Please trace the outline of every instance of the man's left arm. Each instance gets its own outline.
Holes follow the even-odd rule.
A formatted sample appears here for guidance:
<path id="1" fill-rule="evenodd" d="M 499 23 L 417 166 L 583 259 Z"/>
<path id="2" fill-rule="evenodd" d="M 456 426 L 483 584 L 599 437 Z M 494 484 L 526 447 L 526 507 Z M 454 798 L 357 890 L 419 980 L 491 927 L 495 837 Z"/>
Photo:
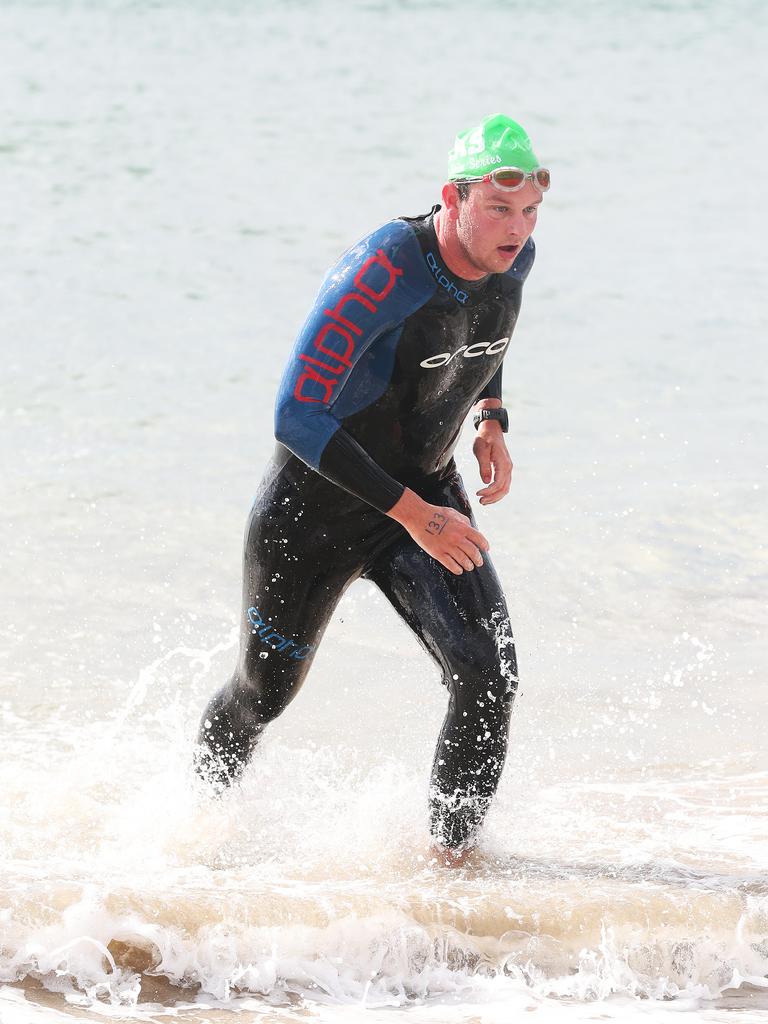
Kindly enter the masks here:
<path id="1" fill-rule="evenodd" d="M 498 420 L 483 420 L 478 426 L 473 451 L 478 461 L 481 479 L 486 486 L 476 492 L 482 505 L 493 504 L 506 496 L 510 488 L 513 464 L 507 449 L 503 431 Z M 473 417 L 483 409 L 496 409 L 502 407 L 502 363 L 481 392 L 472 409 Z M 509 273 L 522 285 L 525 281 L 535 259 L 535 245 L 529 237 Z"/>
<path id="2" fill-rule="evenodd" d="M 481 479 L 486 486 L 476 492 L 482 506 L 497 502 L 507 495 L 510 488 L 513 464 L 507 449 L 501 425 L 498 420 L 484 420 L 479 424 L 473 446 L 474 454 L 478 461 Z M 483 409 L 495 409 L 503 407 L 501 397 L 486 396 L 484 392 L 484 397 L 479 398 L 472 410 L 473 417 Z"/>

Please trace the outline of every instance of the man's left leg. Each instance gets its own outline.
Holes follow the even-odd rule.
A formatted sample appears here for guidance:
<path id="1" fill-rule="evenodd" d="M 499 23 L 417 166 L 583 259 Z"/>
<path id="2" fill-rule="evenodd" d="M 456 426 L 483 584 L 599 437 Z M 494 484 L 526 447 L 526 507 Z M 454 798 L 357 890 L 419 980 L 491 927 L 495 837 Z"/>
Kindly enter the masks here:
<path id="1" fill-rule="evenodd" d="M 483 566 L 456 577 L 406 536 L 385 552 L 364 575 L 376 583 L 440 667 L 443 681 L 449 693 L 449 701 L 433 763 L 429 802 L 432 834 L 440 845 L 456 850 L 469 845 L 485 816 L 500 779 L 506 755 L 510 716 L 518 681 L 514 644 L 506 603 L 494 568 L 486 555 Z M 470 507 L 459 478 L 454 477 L 439 495 L 430 494 L 430 501 L 451 506 L 471 517 Z"/>

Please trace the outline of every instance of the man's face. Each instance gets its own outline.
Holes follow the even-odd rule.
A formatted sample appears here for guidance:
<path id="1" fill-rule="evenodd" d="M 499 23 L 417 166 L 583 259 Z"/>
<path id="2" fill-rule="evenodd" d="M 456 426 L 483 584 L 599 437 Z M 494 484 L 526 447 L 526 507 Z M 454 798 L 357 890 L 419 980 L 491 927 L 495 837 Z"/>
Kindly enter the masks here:
<path id="1" fill-rule="evenodd" d="M 473 183 L 466 199 L 458 201 L 452 213 L 456 220 L 457 237 L 466 259 L 482 274 L 503 273 L 510 269 L 511 265 L 535 227 L 539 205 L 543 194 L 528 180 L 524 186 L 520 191 L 509 192 L 498 189 L 491 182 Z"/>

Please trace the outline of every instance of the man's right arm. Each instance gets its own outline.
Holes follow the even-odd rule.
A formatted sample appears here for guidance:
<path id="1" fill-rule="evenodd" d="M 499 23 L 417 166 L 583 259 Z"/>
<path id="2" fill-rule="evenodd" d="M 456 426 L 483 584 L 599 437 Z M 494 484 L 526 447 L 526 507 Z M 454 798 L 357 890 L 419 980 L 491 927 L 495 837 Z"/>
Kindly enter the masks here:
<path id="1" fill-rule="evenodd" d="M 385 472 L 343 427 L 341 419 L 368 406 L 382 396 L 391 379 L 397 346 L 405 319 L 428 301 L 436 287 L 426 266 L 416 236 L 404 221 L 392 221 L 348 251 L 326 277 L 315 302 L 299 334 L 281 382 L 275 413 L 275 437 L 298 457 L 328 479 L 399 522 L 422 548 L 456 574 L 482 564 L 480 549 L 487 550 L 487 542 L 465 516 L 453 509 L 432 506 Z M 376 354 L 359 370 L 362 357 L 369 351 Z"/>
<path id="2" fill-rule="evenodd" d="M 314 470 L 386 514 L 402 496 L 404 487 L 379 466 L 344 428 L 341 421 L 375 402 L 389 387 L 395 363 L 395 352 L 405 320 L 432 296 L 436 286 L 427 269 L 414 230 L 405 222 L 395 219 L 347 251 L 326 276 L 314 304 L 298 336 L 281 381 L 275 413 L 275 437 Z"/>
<path id="3" fill-rule="evenodd" d="M 483 565 L 482 552 L 489 550 L 489 543 L 482 533 L 474 528 L 467 517 L 453 508 L 434 506 L 426 502 L 411 489 L 405 488 L 402 497 L 387 514 L 401 524 L 420 547 L 456 575 Z"/>

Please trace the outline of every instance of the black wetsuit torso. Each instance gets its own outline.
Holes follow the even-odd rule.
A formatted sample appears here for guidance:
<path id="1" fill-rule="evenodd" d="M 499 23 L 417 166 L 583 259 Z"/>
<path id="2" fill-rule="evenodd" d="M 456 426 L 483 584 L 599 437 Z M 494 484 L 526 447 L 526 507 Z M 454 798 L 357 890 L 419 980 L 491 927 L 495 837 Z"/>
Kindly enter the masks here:
<path id="1" fill-rule="evenodd" d="M 427 501 L 473 515 L 451 456 L 466 416 L 479 397 L 501 397 L 501 364 L 518 316 L 523 283 L 534 258 L 533 242 L 529 239 L 509 272 L 471 283 L 451 275 L 440 258 L 433 222 L 437 207 L 424 217 L 391 221 L 346 252 L 326 276 L 289 359 L 276 403 L 275 433 L 279 443 L 257 493 L 247 530 L 244 559 L 244 601 L 239 664 L 231 681 L 216 694 L 203 715 L 199 736 L 199 769 L 225 784 L 239 775 L 265 724 L 275 718 L 298 692 L 323 631 L 344 589 L 362 574 L 377 584 L 440 666 L 450 699 L 434 762 L 430 798 L 432 833 L 453 848 L 467 842 L 482 820 L 503 768 L 511 707 L 517 683 L 514 647 L 505 602 L 491 562 L 456 577 L 420 548 L 397 522 L 385 516 L 408 485 Z"/>
<path id="2" fill-rule="evenodd" d="M 470 282 L 451 275 L 441 260 L 434 225 L 435 208 L 424 217 L 391 221 L 346 252 L 327 276 L 300 332 L 284 374 L 276 406 L 275 436 L 302 461 L 381 511 L 389 511 L 407 485 L 417 491 L 425 482 L 450 472 L 452 453 L 468 412 L 480 396 L 501 396 L 501 365 L 518 317 L 523 283 L 535 258 L 533 243 L 529 238 L 509 272 Z"/>

